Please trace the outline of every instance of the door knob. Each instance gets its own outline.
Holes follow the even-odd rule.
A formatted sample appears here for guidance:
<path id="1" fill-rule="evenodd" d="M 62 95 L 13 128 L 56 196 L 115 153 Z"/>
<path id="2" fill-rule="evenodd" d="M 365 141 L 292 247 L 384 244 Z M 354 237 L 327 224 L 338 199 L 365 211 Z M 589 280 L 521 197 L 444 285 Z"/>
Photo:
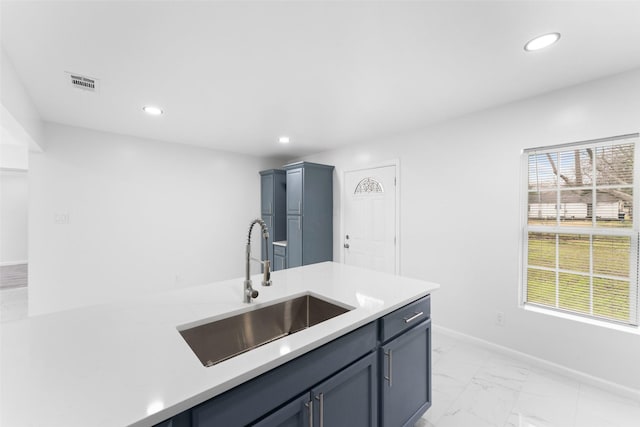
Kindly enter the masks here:
<path id="1" fill-rule="evenodd" d="M 350 246 L 348 243 L 344 243 L 343 247 L 348 249 Z"/>

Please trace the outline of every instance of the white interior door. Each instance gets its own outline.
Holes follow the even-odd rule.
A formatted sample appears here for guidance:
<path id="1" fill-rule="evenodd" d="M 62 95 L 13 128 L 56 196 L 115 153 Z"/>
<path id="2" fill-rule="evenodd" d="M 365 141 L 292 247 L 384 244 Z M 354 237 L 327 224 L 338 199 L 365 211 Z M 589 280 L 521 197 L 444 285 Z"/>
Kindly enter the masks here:
<path id="1" fill-rule="evenodd" d="M 345 184 L 343 198 L 344 229 L 343 240 L 344 263 L 394 274 L 397 273 L 396 266 L 396 165 L 345 172 Z"/>

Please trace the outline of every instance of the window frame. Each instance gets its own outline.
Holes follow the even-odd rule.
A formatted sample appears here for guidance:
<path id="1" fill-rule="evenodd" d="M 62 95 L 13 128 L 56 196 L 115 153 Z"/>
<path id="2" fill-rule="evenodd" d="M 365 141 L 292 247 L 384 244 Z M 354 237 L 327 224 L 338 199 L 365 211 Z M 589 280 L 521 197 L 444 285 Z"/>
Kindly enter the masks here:
<path id="1" fill-rule="evenodd" d="M 528 310 L 626 331 L 640 333 L 640 190 L 640 132 L 605 138 L 523 149 L 521 153 L 521 177 L 520 218 L 521 242 L 520 246 L 518 300 L 519 307 Z M 632 226 L 628 229 L 597 227 L 583 227 L 563 226 L 558 223 L 560 215 L 556 204 L 556 223 L 552 225 L 529 225 L 529 156 L 536 152 L 540 154 L 564 152 L 570 150 L 601 147 L 608 143 L 633 144 L 633 179 L 631 187 L 633 192 L 632 207 Z M 630 238 L 630 253 L 629 282 L 630 286 L 629 305 L 629 322 L 618 321 L 591 314 L 582 313 L 527 301 L 528 291 L 529 232 L 576 235 L 585 234 L 592 236 L 624 236 Z M 560 177 L 557 176 L 558 184 L 555 190 L 559 199 L 561 192 Z M 590 259 L 589 277 L 593 280 L 593 258 Z M 593 175 L 593 182 L 588 186 L 596 191 L 599 187 Z M 590 237 L 590 254 L 593 254 L 593 237 Z M 557 264 L 554 270 L 557 274 L 562 271 Z M 593 300 L 593 286 L 591 286 L 589 298 Z M 557 278 L 555 286 L 557 292 Z"/>

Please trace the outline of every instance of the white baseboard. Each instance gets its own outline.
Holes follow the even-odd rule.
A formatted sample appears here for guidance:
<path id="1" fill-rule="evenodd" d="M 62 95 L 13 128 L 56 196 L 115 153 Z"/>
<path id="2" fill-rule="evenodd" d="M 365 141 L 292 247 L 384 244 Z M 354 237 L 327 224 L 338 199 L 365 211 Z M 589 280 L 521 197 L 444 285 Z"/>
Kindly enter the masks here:
<path id="1" fill-rule="evenodd" d="M 433 325 L 434 332 L 440 333 L 468 342 L 475 344 L 488 349 L 529 363 L 552 372 L 574 379 L 582 383 L 596 387 L 621 396 L 635 400 L 640 402 L 640 390 L 635 389 L 594 376 L 544 359 L 538 358 L 522 352 L 506 347 L 441 326 Z"/>
<path id="2" fill-rule="evenodd" d="M 27 264 L 29 262 L 26 260 L 20 260 L 16 261 L 10 261 L 0 262 L 0 267 L 6 266 L 19 265 L 23 264 Z"/>

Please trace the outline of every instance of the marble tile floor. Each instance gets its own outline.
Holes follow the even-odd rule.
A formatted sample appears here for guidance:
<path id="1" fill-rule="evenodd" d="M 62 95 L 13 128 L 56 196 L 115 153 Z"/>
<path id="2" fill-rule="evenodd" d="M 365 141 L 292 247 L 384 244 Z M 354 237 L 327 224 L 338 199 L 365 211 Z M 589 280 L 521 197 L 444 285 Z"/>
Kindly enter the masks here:
<path id="1" fill-rule="evenodd" d="M 438 332 L 432 335 L 433 351 L 433 405 L 415 427 L 640 427 L 640 401 L 617 395 L 543 369 L 537 366 Z"/>
<path id="2" fill-rule="evenodd" d="M 26 318 L 28 315 L 28 287 L 17 287 L 19 288 L 0 289 L 0 323 Z"/>

